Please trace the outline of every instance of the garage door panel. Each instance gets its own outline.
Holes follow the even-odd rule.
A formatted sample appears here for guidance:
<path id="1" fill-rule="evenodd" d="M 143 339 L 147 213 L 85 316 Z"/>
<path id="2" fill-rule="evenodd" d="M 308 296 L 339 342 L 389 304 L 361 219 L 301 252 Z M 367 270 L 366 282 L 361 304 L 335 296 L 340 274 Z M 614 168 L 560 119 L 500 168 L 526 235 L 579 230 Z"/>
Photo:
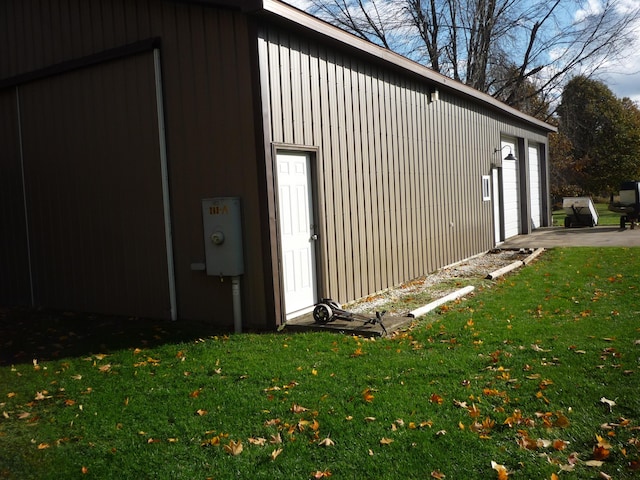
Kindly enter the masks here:
<path id="1" fill-rule="evenodd" d="M 36 304 L 52 307 L 166 318 L 169 314 L 168 280 L 153 58 L 149 53 L 45 79 L 26 86 L 23 90 L 23 132 L 25 175 L 33 265 Z"/>

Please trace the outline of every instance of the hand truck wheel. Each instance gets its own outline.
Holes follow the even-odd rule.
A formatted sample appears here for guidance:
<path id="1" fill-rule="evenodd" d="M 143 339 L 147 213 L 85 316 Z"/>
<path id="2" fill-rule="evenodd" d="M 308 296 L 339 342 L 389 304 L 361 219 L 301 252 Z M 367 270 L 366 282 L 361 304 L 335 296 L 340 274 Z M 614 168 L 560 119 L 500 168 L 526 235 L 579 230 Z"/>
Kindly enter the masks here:
<path id="1" fill-rule="evenodd" d="M 313 313 L 313 317 L 316 322 L 324 324 L 329 322 L 333 316 L 333 311 L 328 305 L 324 304 L 319 304 L 314 307 Z"/>

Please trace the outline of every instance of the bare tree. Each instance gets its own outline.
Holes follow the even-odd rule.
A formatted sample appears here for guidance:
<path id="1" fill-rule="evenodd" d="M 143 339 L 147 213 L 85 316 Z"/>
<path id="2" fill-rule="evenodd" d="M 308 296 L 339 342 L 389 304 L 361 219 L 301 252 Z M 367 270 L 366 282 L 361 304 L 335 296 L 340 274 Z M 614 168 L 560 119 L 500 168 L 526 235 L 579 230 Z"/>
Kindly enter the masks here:
<path id="1" fill-rule="evenodd" d="M 542 97 L 547 104 L 559 93 L 567 78 L 576 74 L 590 76 L 607 64 L 615 64 L 634 41 L 634 28 L 640 22 L 640 5 L 622 0 L 602 0 L 596 2 L 585 0 L 311 0 L 310 13 L 368 40 L 428 66 L 436 71 L 496 97 L 516 107 L 526 104 L 532 97 Z"/>

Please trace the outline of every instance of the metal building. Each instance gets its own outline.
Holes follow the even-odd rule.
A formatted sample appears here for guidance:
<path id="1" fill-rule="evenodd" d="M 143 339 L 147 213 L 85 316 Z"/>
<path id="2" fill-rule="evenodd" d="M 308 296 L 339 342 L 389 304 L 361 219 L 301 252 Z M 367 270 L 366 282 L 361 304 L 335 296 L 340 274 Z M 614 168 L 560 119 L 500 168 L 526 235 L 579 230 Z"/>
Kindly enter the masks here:
<path id="1" fill-rule="evenodd" d="M 2 0 L 0 11 L 0 305 L 25 305 L 137 317 L 203 319 L 227 329 L 241 321 L 243 329 L 269 329 L 309 309 L 321 295 L 347 302 L 390 287 L 492 248 L 507 238 L 550 223 L 548 196 L 548 135 L 554 128 L 402 57 L 369 44 L 277 0 Z"/>

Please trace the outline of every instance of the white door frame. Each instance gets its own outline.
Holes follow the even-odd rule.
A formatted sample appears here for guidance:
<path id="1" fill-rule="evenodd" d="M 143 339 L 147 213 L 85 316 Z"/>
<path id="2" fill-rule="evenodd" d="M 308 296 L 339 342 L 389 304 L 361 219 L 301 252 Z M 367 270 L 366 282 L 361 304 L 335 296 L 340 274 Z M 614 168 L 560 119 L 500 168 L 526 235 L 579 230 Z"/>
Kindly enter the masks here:
<path id="1" fill-rule="evenodd" d="M 280 259 L 282 295 L 286 320 L 311 312 L 318 299 L 318 281 L 316 243 L 318 238 L 315 203 L 312 160 L 315 152 L 302 148 L 275 148 L 275 179 L 277 198 L 276 207 L 278 221 L 279 243 L 278 248 Z M 283 163 L 279 160 L 287 158 L 292 159 L 305 157 L 304 173 L 301 169 L 296 172 L 284 171 L 292 166 L 303 168 L 302 164 Z M 295 193 L 290 190 L 291 181 L 296 181 L 292 174 L 298 176 L 298 181 L 306 175 L 305 185 L 297 184 Z"/>
<path id="2" fill-rule="evenodd" d="M 504 238 L 504 228 L 502 198 L 501 192 L 502 188 L 501 169 L 498 167 L 493 167 L 491 170 L 492 192 L 491 202 L 492 202 L 494 225 L 494 242 L 496 246 L 503 242 Z"/>

